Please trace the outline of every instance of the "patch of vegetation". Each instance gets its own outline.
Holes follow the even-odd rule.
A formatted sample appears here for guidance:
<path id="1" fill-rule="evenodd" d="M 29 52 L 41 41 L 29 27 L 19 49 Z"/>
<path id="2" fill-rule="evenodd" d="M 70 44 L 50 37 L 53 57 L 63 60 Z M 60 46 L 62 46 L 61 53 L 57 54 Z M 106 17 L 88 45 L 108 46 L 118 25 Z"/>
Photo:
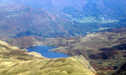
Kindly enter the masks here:
<path id="1" fill-rule="evenodd" d="M 37 57 L 36 55 L 32 54 L 29 53 L 20 49 L 16 49 L 4 42 L 1 42 L 0 45 L 0 50 L 1 54 L 0 59 L 0 75 L 95 75 L 96 73 L 96 72 L 89 68 L 87 65 L 89 65 L 86 60 L 82 61 L 84 60 L 78 57 L 61 58 L 57 59 L 50 59 L 42 57 Z M 4 52 L 2 49 L 2 48 L 5 50 Z M 1 44 L 4 43 L 4 46 Z M 6 47 L 7 45 L 7 49 Z"/>

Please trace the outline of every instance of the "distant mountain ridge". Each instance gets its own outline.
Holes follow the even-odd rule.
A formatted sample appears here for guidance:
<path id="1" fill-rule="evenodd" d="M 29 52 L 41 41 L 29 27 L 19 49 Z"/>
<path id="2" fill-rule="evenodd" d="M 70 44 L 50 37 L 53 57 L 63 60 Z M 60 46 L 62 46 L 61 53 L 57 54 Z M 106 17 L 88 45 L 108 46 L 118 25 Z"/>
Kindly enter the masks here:
<path id="1" fill-rule="evenodd" d="M 1 0 L 1 2 L 0 0 L 1 4 L 6 4 L 4 5 L 12 4 L 16 4 L 25 6 L 34 8 L 35 7 L 42 8 L 48 10 L 52 9 L 51 13 L 52 12 L 55 12 L 57 10 L 61 12 L 62 11 L 66 8 L 71 8 L 75 9 L 79 11 L 83 11 L 83 14 L 86 14 L 84 15 L 88 14 L 90 16 L 99 14 L 106 15 L 104 14 L 109 15 L 111 14 L 116 15 L 114 14 L 118 15 L 117 14 L 121 16 L 122 15 L 126 15 L 125 12 L 126 7 L 125 6 L 126 2 L 123 0 L 116 1 L 114 0 L 108 1 L 110 0 L 76 0 L 78 1 L 72 0 L 48 0 L 44 1 L 46 0 L 26 0 L 28 1 L 24 0 L 11 0 L 13 1 L 5 0 Z M 122 13 L 124 14 L 119 14 Z"/>
<path id="2" fill-rule="evenodd" d="M 105 0 L 79 0 L 75 1 L 71 0 L 45 0 L 11 0 L 13 1 L 7 0 L 1 0 L 0 3 L 0 9 L 1 7 L 0 16 L 0 31 L 3 32 L 7 31 L 8 36 L 19 37 L 18 35 L 23 36 L 29 32 L 31 36 L 32 35 L 46 37 L 70 37 L 84 35 L 88 32 L 92 32 L 97 31 L 101 28 L 103 29 L 105 27 L 111 28 L 115 27 L 126 26 L 125 24 L 126 19 L 126 15 L 125 11 L 126 7 L 125 6 L 126 2 L 123 0 L 118 1 L 112 0 L 111 1 Z M 0 35 L 2 36 L 6 33 L 4 33 Z M 14 34 L 16 35 L 12 35 L 12 33 Z"/>

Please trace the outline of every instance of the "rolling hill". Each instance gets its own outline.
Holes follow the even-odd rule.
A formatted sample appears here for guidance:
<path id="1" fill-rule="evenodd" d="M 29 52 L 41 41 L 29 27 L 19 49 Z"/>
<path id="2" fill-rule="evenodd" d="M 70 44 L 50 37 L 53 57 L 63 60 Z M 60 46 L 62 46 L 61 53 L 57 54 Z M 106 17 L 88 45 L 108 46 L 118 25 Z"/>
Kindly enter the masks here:
<path id="1" fill-rule="evenodd" d="M 47 75 L 95 75 L 96 73 L 94 69 L 93 69 L 85 58 L 81 56 L 80 57 L 76 56 L 76 57 L 63 58 L 55 59 L 51 59 L 45 58 L 38 54 L 39 53 L 32 52 L 30 53 L 24 50 L 19 49 L 18 47 L 12 46 L 3 41 L 0 41 L 0 75 L 44 75 L 42 74 Z"/>

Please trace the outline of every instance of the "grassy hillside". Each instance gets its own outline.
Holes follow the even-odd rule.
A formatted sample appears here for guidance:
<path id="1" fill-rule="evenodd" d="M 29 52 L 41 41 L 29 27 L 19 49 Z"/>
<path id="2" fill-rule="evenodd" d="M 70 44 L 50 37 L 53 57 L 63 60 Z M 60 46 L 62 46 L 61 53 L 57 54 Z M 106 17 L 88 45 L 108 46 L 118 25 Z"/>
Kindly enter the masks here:
<path id="1" fill-rule="evenodd" d="M 114 72 L 119 69 L 122 64 L 126 62 L 125 59 L 126 61 L 126 32 L 126 28 L 120 28 L 116 29 L 111 29 L 103 32 L 93 33 L 89 34 L 84 37 L 79 38 L 81 39 L 76 39 L 66 40 L 67 42 L 62 45 L 63 44 L 57 44 L 59 48 L 53 51 L 63 52 L 68 54 L 71 55 L 75 56 L 76 55 L 82 55 L 86 57 L 90 62 L 92 65 L 96 70 L 98 72 L 102 75 L 108 75 Z"/>
<path id="2" fill-rule="evenodd" d="M 97 73 L 94 70 L 89 64 L 87 60 L 80 56 L 80 57 L 61 58 L 57 59 L 51 59 L 45 58 L 38 54 L 33 52 L 31 53 L 29 53 L 24 50 L 22 50 L 16 47 L 8 45 L 6 42 L 0 41 L 0 75 L 94 75 Z"/>

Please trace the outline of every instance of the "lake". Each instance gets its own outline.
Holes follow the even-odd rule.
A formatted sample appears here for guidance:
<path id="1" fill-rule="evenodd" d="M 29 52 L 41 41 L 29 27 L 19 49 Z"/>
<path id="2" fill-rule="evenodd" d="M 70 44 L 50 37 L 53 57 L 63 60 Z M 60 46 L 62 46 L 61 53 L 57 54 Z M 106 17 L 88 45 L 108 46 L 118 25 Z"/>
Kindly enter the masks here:
<path id="1" fill-rule="evenodd" d="M 57 47 L 45 46 L 34 46 L 27 49 L 29 50 L 27 51 L 31 52 L 35 52 L 39 53 L 43 56 L 49 58 L 63 58 L 70 57 L 66 54 L 57 52 L 50 51 L 55 48 Z"/>

